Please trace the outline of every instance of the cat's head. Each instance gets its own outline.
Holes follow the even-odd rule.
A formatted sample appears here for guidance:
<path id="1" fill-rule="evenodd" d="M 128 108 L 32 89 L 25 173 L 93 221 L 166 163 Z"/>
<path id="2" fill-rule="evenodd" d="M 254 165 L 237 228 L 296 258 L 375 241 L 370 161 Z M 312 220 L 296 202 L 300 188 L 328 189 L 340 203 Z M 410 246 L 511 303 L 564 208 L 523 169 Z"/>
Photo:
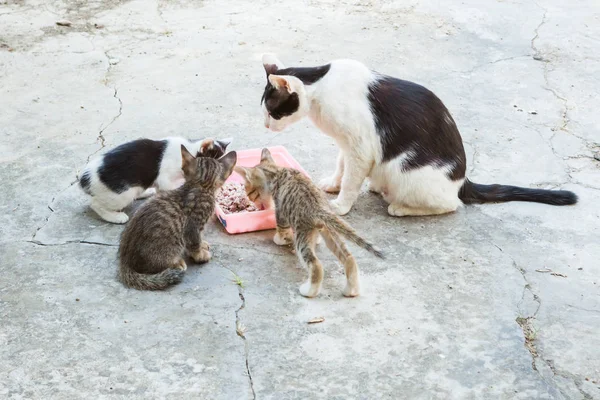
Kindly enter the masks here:
<path id="1" fill-rule="evenodd" d="M 291 75 L 286 75 L 286 70 L 283 64 L 279 61 L 275 55 L 269 54 L 265 54 L 262 59 L 267 78 L 267 83 L 261 101 L 263 111 L 265 119 L 265 127 L 273 131 L 277 132 L 298 121 L 309 114 L 310 104 L 304 83 L 296 77 Z"/>
<path id="2" fill-rule="evenodd" d="M 271 184 L 279 168 L 273 159 L 269 150 L 265 148 L 262 150 L 260 163 L 254 167 L 247 167 L 235 166 L 234 171 L 244 178 L 245 189 L 248 197 L 259 209 L 272 208 L 272 199 Z"/>
<path id="3" fill-rule="evenodd" d="M 233 140 L 232 138 L 228 138 L 216 140 L 213 138 L 208 138 L 201 141 L 196 157 L 207 157 L 217 159 L 223 156 L 226 152 L 227 147 Z"/>
<path id="4" fill-rule="evenodd" d="M 195 157 L 189 153 L 185 146 L 181 145 L 182 163 L 182 168 L 186 183 L 190 182 L 195 185 L 213 189 L 215 190 L 221 187 L 233 171 L 235 165 L 237 160 L 237 156 L 236 152 L 230 152 L 218 159 L 207 157 Z"/>

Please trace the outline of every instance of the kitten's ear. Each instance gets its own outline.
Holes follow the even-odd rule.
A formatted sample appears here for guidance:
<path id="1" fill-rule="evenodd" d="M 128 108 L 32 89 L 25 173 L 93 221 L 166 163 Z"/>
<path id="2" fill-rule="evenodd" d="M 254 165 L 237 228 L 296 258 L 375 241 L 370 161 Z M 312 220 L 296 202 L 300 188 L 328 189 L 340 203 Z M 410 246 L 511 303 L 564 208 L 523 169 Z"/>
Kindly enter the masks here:
<path id="1" fill-rule="evenodd" d="M 267 148 L 263 148 L 261 154 L 261 163 L 270 163 L 275 164 L 275 162 L 270 152 Z"/>
<path id="2" fill-rule="evenodd" d="M 232 144 L 233 138 L 223 138 L 225 139 L 220 139 L 216 141 L 218 145 L 220 145 L 224 152 L 227 149 L 228 145 Z"/>
<path id="3" fill-rule="evenodd" d="M 224 156 L 219 159 L 219 161 L 223 167 L 223 170 L 221 174 L 221 178 L 225 181 L 232 173 L 234 169 L 235 165 L 237 161 L 237 153 L 234 151 L 228 153 Z"/>
<path id="4" fill-rule="evenodd" d="M 196 170 L 197 166 L 197 162 L 195 157 L 191 154 L 189 152 L 185 146 L 181 144 L 182 165 L 181 167 L 186 177 L 192 175 Z"/>
<path id="5" fill-rule="evenodd" d="M 286 77 L 285 76 L 273 75 L 269 75 L 268 79 L 271 84 L 277 89 L 281 90 L 285 90 L 289 93 L 293 93 L 290 83 Z"/>
<path id="6" fill-rule="evenodd" d="M 251 169 L 249 168 L 239 166 L 235 166 L 234 169 L 234 171 L 238 174 L 247 182 L 249 182 L 250 181 Z"/>
<path id="7" fill-rule="evenodd" d="M 279 61 L 275 54 L 269 53 L 265 53 L 262 57 L 263 66 L 264 66 L 267 77 L 271 74 L 275 73 L 276 71 L 280 69 L 284 69 L 285 67 L 281 61 Z"/>

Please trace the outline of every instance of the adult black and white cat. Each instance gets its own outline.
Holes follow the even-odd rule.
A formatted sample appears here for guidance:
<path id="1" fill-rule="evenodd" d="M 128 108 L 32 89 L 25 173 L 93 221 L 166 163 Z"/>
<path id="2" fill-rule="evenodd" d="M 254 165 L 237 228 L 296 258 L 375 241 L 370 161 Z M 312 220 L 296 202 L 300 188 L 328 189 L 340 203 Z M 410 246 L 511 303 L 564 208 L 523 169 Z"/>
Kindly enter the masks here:
<path id="1" fill-rule="evenodd" d="M 323 132 L 334 139 L 340 149 L 336 170 L 333 176 L 320 182 L 321 188 L 329 192 L 339 192 L 337 199 L 331 202 L 332 209 L 342 216 L 349 212 L 358 195 L 365 178 L 370 178 L 370 190 L 380 193 L 389 204 L 388 213 L 393 216 L 432 215 L 454 212 L 461 204 L 514 201 L 527 201 L 558 205 L 569 205 L 577 202 L 577 196 L 569 191 L 553 191 L 501 185 L 484 185 L 474 183 L 465 178 L 466 158 L 461 137 L 452 116 L 438 97 L 427 89 L 417 84 L 376 73 L 359 62 L 351 60 L 337 60 L 323 66 L 307 68 L 286 68 L 273 54 L 265 54 L 262 60 L 268 79 L 261 102 L 265 116 L 265 127 L 277 132 L 306 116 Z"/>
<path id="2" fill-rule="evenodd" d="M 80 185 L 84 191 L 92 197 L 90 207 L 105 221 L 121 224 L 126 222 L 130 219 L 122 210 L 136 199 L 149 197 L 159 190 L 170 190 L 180 187 L 184 182 L 181 151 L 182 144 L 192 154 L 198 156 L 218 158 L 225 154 L 227 146 L 231 143 L 231 139 L 215 140 L 211 138 L 195 141 L 191 141 L 178 137 L 171 137 L 160 140 L 140 139 L 125 143 L 90 161 L 80 178 Z"/>

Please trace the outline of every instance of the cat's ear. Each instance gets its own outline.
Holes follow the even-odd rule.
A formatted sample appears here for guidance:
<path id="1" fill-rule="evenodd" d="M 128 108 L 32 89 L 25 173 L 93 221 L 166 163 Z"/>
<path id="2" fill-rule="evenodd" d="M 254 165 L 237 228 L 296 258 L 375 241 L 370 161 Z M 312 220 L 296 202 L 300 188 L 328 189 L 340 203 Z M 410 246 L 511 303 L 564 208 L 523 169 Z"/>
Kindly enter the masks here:
<path id="1" fill-rule="evenodd" d="M 196 172 L 197 165 L 197 161 L 195 157 L 191 154 L 189 152 L 185 146 L 181 144 L 182 165 L 181 167 L 183 171 L 185 176 L 190 176 Z"/>
<path id="2" fill-rule="evenodd" d="M 234 169 L 235 165 L 237 161 L 237 153 L 234 151 L 228 153 L 219 159 L 219 161 L 223 167 L 221 175 L 221 179 L 222 178 L 224 182 L 232 173 Z"/>
<path id="3" fill-rule="evenodd" d="M 220 139 L 216 141 L 218 145 L 220 145 L 223 150 L 224 152 L 229 145 L 232 143 L 233 139 L 234 138 L 223 138 L 225 139 Z"/>
<path id="4" fill-rule="evenodd" d="M 267 148 L 263 148 L 261 154 L 261 164 L 264 163 L 270 163 L 275 164 L 274 160 L 270 152 Z"/>
<path id="5" fill-rule="evenodd" d="M 264 53 L 262 58 L 263 65 L 268 78 L 269 75 L 274 73 L 280 69 L 284 69 L 285 67 L 281 61 L 279 61 L 275 54 L 269 53 Z"/>
<path id="6" fill-rule="evenodd" d="M 239 166 L 235 166 L 234 169 L 234 171 L 238 174 L 247 182 L 249 182 L 250 181 L 251 169 L 249 168 Z"/>
<path id="7" fill-rule="evenodd" d="M 289 80 L 284 76 L 274 75 L 269 75 L 268 79 L 269 81 L 276 89 L 281 90 L 285 90 L 289 93 L 293 93 L 293 90 Z"/>

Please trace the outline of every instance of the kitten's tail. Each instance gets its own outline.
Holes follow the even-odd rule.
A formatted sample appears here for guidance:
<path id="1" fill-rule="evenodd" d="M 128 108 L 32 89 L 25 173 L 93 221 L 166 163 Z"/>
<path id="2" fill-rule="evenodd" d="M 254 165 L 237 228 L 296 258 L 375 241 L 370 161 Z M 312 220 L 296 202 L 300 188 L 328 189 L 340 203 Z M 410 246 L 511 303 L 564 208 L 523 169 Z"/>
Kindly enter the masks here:
<path id="1" fill-rule="evenodd" d="M 378 258 L 385 259 L 383 252 L 377 248 L 371 243 L 359 236 L 353 228 L 337 216 L 329 213 L 324 213 L 318 217 L 318 218 L 326 228 L 337 232 L 353 243 L 377 256 Z"/>
<path id="2" fill-rule="evenodd" d="M 561 190 L 552 190 L 534 189 L 512 186 L 495 184 L 487 185 L 474 183 L 467 179 L 465 179 L 464 183 L 459 192 L 459 197 L 462 202 L 466 204 L 477 204 L 495 202 L 524 201 L 542 203 L 552 205 L 572 205 L 577 203 L 578 199 L 577 195 L 571 191 Z"/>
<path id="3" fill-rule="evenodd" d="M 139 273 L 129 268 L 125 268 L 121 267 L 119 271 L 119 279 L 125 286 L 140 290 L 163 290 L 170 286 L 178 283 L 182 281 L 185 272 L 181 269 L 169 268 L 157 274 L 145 274 Z"/>

